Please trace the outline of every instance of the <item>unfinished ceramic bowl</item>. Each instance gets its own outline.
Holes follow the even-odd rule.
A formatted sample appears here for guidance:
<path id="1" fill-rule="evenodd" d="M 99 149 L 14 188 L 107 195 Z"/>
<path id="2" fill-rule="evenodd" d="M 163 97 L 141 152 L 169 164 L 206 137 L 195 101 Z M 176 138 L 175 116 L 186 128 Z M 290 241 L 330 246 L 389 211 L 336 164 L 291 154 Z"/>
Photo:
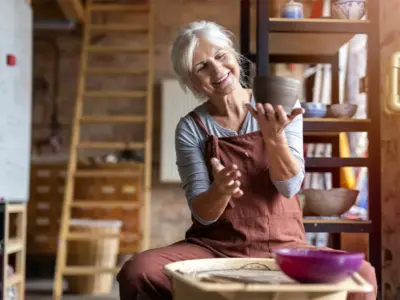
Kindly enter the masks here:
<path id="1" fill-rule="evenodd" d="M 333 18 L 342 19 L 355 20 L 359 20 L 365 15 L 367 7 L 367 0 L 332 0 L 331 9 Z"/>
<path id="2" fill-rule="evenodd" d="M 358 106 L 354 104 L 342 103 L 344 104 L 333 104 L 329 106 L 328 111 L 328 116 L 335 118 L 349 119 L 353 117 L 357 111 Z"/>
<path id="3" fill-rule="evenodd" d="M 327 190 L 325 189 L 313 189 L 304 189 L 303 193 L 305 197 L 305 204 L 303 210 L 303 215 L 306 216 L 339 216 L 347 212 L 356 202 L 359 192 L 358 190 L 355 190 L 343 188 L 335 188 Z"/>
<path id="4" fill-rule="evenodd" d="M 281 105 L 287 114 L 290 115 L 297 100 L 299 95 L 301 85 L 300 81 L 290 78 L 275 76 L 255 76 L 253 84 L 253 93 L 256 102 L 263 103 L 270 103 L 274 107 Z"/>

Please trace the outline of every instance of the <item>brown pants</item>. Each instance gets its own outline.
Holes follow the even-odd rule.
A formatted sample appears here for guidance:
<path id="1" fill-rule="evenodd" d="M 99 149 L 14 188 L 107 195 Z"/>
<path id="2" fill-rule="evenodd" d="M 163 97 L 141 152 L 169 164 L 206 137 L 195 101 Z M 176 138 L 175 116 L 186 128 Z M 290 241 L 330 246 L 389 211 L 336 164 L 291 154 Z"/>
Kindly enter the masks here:
<path id="1" fill-rule="evenodd" d="M 216 256 L 209 250 L 197 245 L 181 242 L 166 247 L 148 250 L 138 254 L 126 262 L 117 276 L 119 284 L 120 300 L 136 300 L 138 294 L 146 294 L 152 300 L 167 300 L 172 299 L 171 284 L 163 268 L 166 264 L 178 261 L 203 258 L 215 258 Z M 373 285 L 376 291 L 377 285 L 374 268 L 366 261 L 364 261 L 359 272 L 365 279 Z M 376 300 L 376 292 L 369 294 L 350 294 L 347 299 L 356 300 Z"/>

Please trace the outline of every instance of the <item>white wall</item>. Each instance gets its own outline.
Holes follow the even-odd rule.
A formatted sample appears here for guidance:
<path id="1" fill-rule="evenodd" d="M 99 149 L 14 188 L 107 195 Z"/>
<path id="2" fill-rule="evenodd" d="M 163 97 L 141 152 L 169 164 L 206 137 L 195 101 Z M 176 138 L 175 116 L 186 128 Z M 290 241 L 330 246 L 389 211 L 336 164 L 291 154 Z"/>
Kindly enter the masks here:
<path id="1" fill-rule="evenodd" d="M 31 7 L 22 0 L 0 0 L 0 123 L 0 197 L 7 201 L 27 201 L 29 193 L 29 187 L 31 130 L 32 74 L 32 14 Z M 6 64 L 6 58 L 8 54 L 16 55 L 16 65 L 11 67 Z"/>

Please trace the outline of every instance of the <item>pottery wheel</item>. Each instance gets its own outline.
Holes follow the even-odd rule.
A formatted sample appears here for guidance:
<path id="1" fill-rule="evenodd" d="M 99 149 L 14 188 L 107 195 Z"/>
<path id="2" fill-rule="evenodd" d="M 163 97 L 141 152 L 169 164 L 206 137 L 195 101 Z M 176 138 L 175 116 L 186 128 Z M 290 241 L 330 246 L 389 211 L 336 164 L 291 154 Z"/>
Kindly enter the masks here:
<path id="1" fill-rule="evenodd" d="M 281 271 L 276 270 L 272 270 L 265 266 L 257 264 L 252 264 L 238 269 L 211 270 L 191 272 L 190 276 L 191 275 L 196 277 L 203 281 L 219 283 L 234 283 L 257 284 L 292 284 L 297 282 L 290 278 Z"/>

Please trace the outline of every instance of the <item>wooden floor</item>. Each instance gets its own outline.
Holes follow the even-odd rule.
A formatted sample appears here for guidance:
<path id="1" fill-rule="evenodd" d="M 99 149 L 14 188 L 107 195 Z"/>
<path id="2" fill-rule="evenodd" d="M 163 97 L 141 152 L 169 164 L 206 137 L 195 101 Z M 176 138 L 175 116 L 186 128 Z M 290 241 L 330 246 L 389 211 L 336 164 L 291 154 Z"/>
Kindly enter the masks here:
<path id="1" fill-rule="evenodd" d="M 28 280 L 26 287 L 26 295 L 25 300 L 52 300 L 52 288 L 53 288 L 51 280 L 43 279 L 38 280 Z M 62 299 L 65 300 L 119 300 L 118 285 L 114 284 L 113 290 L 111 294 L 106 296 L 100 296 L 92 297 L 85 295 L 70 295 L 67 293 L 64 294 Z"/>

